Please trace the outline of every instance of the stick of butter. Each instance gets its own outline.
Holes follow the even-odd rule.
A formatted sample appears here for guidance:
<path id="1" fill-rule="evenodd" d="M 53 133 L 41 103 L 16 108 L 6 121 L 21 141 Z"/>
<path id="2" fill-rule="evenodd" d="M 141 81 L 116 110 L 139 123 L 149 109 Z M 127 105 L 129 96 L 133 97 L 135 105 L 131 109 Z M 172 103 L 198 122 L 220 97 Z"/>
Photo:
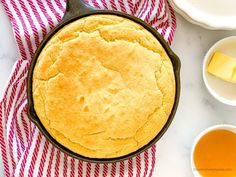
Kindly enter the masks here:
<path id="1" fill-rule="evenodd" d="M 219 52 L 215 52 L 208 66 L 207 71 L 213 75 L 221 79 L 229 82 L 236 83 L 236 58 L 231 57 Z"/>

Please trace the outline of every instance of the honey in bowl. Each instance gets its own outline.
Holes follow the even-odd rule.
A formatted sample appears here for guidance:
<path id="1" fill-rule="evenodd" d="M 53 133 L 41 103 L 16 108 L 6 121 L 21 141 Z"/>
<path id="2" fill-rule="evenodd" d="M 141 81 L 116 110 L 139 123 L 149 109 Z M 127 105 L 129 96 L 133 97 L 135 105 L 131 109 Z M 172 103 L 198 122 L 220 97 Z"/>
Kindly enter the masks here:
<path id="1" fill-rule="evenodd" d="M 235 133 L 231 131 L 225 130 L 221 129 L 223 130 L 215 130 L 211 131 L 206 134 L 200 139 L 196 145 L 194 152 L 194 161 L 196 169 L 200 174 L 203 177 L 236 177 L 236 133 Z"/>

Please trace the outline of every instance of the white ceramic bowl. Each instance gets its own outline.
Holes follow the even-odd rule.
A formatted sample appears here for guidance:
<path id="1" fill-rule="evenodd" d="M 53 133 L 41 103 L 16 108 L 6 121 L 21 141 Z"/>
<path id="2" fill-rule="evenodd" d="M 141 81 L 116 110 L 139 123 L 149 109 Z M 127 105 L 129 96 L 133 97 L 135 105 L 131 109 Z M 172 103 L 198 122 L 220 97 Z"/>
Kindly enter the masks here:
<path id="1" fill-rule="evenodd" d="M 196 167 L 194 161 L 194 151 L 197 144 L 202 137 L 209 132 L 216 130 L 223 130 L 221 129 L 231 131 L 235 133 L 236 133 L 236 126 L 225 124 L 221 124 L 219 125 L 215 125 L 208 128 L 201 132 L 196 138 L 193 144 L 191 152 L 191 165 L 192 171 L 195 177 L 201 177 L 200 173 L 196 170 Z"/>
<path id="2" fill-rule="evenodd" d="M 210 49 L 205 56 L 203 63 L 203 70 L 202 68 L 203 79 L 207 89 L 211 95 L 219 101 L 225 104 L 233 106 L 236 106 L 236 84 L 224 81 L 212 75 L 207 72 L 207 67 L 214 52 L 218 51 L 230 56 L 235 57 L 236 57 L 236 36 L 231 36 L 233 37 L 228 37 L 219 41 L 210 48 Z"/>
<path id="3" fill-rule="evenodd" d="M 221 0 L 173 0 L 169 0 L 170 3 L 175 10 L 181 15 L 185 18 L 192 23 L 199 25 L 205 28 L 212 29 L 220 29 L 229 30 L 236 29 L 236 13 L 235 9 L 236 5 L 236 1 L 234 0 L 224 0 L 223 4 Z"/>

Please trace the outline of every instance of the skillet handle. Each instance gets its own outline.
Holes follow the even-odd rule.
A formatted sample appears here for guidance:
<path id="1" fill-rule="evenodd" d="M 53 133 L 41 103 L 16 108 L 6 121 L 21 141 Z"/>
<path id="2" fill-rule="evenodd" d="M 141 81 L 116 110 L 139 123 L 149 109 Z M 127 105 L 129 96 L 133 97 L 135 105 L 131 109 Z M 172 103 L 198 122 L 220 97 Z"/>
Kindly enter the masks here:
<path id="1" fill-rule="evenodd" d="M 83 1 L 85 0 L 67 0 L 66 9 L 63 19 L 64 20 L 66 20 L 82 14 L 85 14 L 93 10 L 93 8 L 88 5 Z"/>

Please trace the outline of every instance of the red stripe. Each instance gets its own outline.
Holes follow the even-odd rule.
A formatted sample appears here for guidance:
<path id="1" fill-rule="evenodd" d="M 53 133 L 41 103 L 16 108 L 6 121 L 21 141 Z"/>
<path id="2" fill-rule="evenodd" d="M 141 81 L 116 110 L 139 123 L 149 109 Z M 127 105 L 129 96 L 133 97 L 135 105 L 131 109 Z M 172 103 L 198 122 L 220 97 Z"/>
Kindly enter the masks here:
<path id="1" fill-rule="evenodd" d="M 112 163 L 111 176 L 111 177 L 115 177 L 116 175 L 116 163 Z"/>
<path id="2" fill-rule="evenodd" d="M 47 171 L 47 175 L 45 176 L 50 177 L 51 177 L 51 170 L 53 159 L 55 148 L 56 147 L 52 146 L 51 154 L 50 155 L 48 165 Z"/>
<path id="3" fill-rule="evenodd" d="M 41 142 L 42 138 L 42 134 L 40 131 L 39 133 L 36 139 L 37 139 L 36 142 L 36 143 L 33 153 L 29 169 L 29 175 L 32 176 L 33 176 L 33 174 L 35 166 L 36 161 L 38 156 L 39 149 Z"/>
<path id="4" fill-rule="evenodd" d="M 29 50 L 30 56 L 31 58 L 28 59 L 31 59 L 33 56 L 34 53 L 33 48 L 31 42 L 31 38 L 30 36 L 26 25 L 20 11 L 19 10 L 15 2 L 16 1 L 10 0 L 11 3 L 13 8 L 15 11 L 18 17 L 21 22 L 22 26 L 24 30 L 24 36 L 26 40 L 27 46 Z"/>
<path id="5" fill-rule="evenodd" d="M 75 169 L 75 159 L 73 158 L 72 157 L 70 163 L 71 161 L 70 165 L 71 164 L 70 177 L 74 177 L 75 175 L 74 171 Z"/>
<path id="6" fill-rule="evenodd" d="M 144 0 L 144 2 L 142 6 L 141 11 L 139 15 L 139 18 L 143 19 L 142 18 L 144 13 L 147 9 L 148 4 L 148 0 Z"/>
<path id="7" fill-rule="evenodd" d="M 110 0 L 110 3 L 113 10 L 117 10 L 117 8 L 114 0 Z"/>
<path id="8" fill-rule="evenodd" d="M 0 141 L 1 151 L 3 163 L 6 176 L 9 177 L 10 177 L 10 171 L 8 161 L 10 160 L 8 160 L 6 152 L 5 139 L 3 135 L 4 133 L 2 132 L 6 129 L 3 129 L 3 123 L 4 119 L 3 121 L 2 110 L 2 104 L 0 104 Z"/>
<path id="9" fill-rule="evenodd" d="M 78 177 L 82 177 L 83 175 L 83 162 L 80 160 L 79 159 L 78 166 Z"/>
<path id="10" fill-rule="evenodd" d="M 8 5 L 5 0 L 1 0 L 3 5 L 10 20 L 12 24 L 15 37 L 18 44 L 19 50 L 22 58 L 25 59 L 27 58 L 25 49 L 23 43 L 23 42 L 19 34 L 19 29 L 17 24 L 16 23 L 15 17 L 13 17 L 11 10 L 10 10 Z"/>
<path id="11" fill-rule="evenodd" d="M 29 137 L 30 128 L 29 128 L 31 124 L 27 118 L 28 123 L 26 122 L 25 117 L 26 116 L 26 112 L 21 112 L 21 117 L 24 129 L 26 136 L 27 140 Z M 27 106 L 26 104 L 25 107 Z"/>
<path id="12" fill-rule="evenodd" d="M 149 176 L 150 177 L 152 177 L 153 172 L 155 167 L 156 157 L 156 145 L 153 145 L 151 149 L 152 153 L 152 157 L 151 170 Z"/>
<path id="13" fill-rule="evenodd" d="M 124 177 L 124 161 L 121 161 L 120 164 L 120 177 Z"/>
<path id="14" fill-rule="evenodd" d="M 101 9 L 101 8 L 96 0 L 92 0 L 92 3 L 95 8 L 100 9 Z"/>
<path id="15" fill-rule="evenodd" d="M 149 166 L 149 156 L 148 151 L 147 149 L 144 153 L 144 173 L 143 177 L 146 177 L 147 175 L 148 170 Z"/>
<path id="16" fill-rule="evenodd" d="M 86 177 L 90 177 L 91 169 L 91 163 L 87 163 L 86 166 Z"/>
<path id="17" fill-rule="evenodd" d="M 38 30 L 35 25 L 32 18 L 30 12 L 29 14 L 29 9 L 27 9 L 26 5 L 25 7 L 25 2 L 24 2 L 21 0 L 19 0 L 19 2 L 21 6 L 21 8 L 22 8 L 29 23 L 33 32 L 33 34 L 35 41 L 36 46 L 40 45 L 39 44 L 39 37 Z"/>
<path id="18" fill-rule="evenodd" d="M 59 22 L 61 21 L 61 17 L 59 13 L 55 10 L 54 5 L 53 5 L 51 0 L 46 0 L 46 2 L 49 8 L 56 18 L 58 23 Z"/>
<path id="19" fill-rule="evenodd" d="M 40 26 L 42 31 L 43 37 L 47 34 L 47 29 L 40 15 L 39 14 L 39 13 L 34 4 L 32 0 L 28 0 L 27 2 L 28 2 L 37 20 Z"/>
<path id="20" fill-rule="evenodd" d="M 42 2 L 41 0 L 36 0 L 37 3 L 41 11 L 44 15 L 46 18 L 48 22 L 49 26 L 51 29 L 55 26 L 52 19 L 45 8 L 45 7 Z"/>
<path id="21" fill-rule="evenodd" d="M 150 19 L 151 15 L 153 12 L 155 7 L 155 3 L 159 3 L 154 0 L 151 0 L 151 6 L 149 10 L 147 15 L 146 16 L 145 20 L 147 23 Z"/>
<path id="22" fill-rule="evenodd" d="M 22 100 L 22 101 L 16 108 L 13 114 L 13 118 L 14 116 L 16 119 L 16 132 L 17 130 L 16 134 L 19 140 L 20 140 L 21 149 L 23 152 L 25 148 L 24 143 L 23 137 L 20 126 L 17 119 L 17 112 L 18 112 L 20 107 L 22 104 L 22 102 L 25 100 Z"/>
<path id="23" fill-rule="evenodd" d="M 106 10 L 107 8 L 108 10 L 108 7 L 105 1 L 106 0 L 101 0 L 102 4 Z"/>
<path id="24" fill-rule="evenodd" d="M 141 173 L 141 159 L 140 154 L 136 156 L 136 177 L 140 177 Z"/>
<path id="25" fill-rule="evenodd" d="M 10 101 L 6 104 L 8 105 L 7 108 L 6 115 L 8 118 L 11 109 L 13 109 L 13 101 L 16 95 L 16 89 L 18 88 L 19 84 L 18 84 L 21 79 L 25 76 L 26 76 L 26 74 L 28 71 L 28 65 L 26 65 L 26 66 L 20 75 L 17 79 L 15 83 L 13 85 L 11 93 L 9 100 Z M 18 93 L 21 94 L 23 93 Z"/>
<path id="26" fill-rule="evenodd" d="M 99 164 L 96 164 L 95 167 L 94 177 L 98 177 L 99 176 L 99 172 L 100 166 Z"/>
<path id="27" fill-rule="evenodd" d="M 49 142 L 47 141 L 46 140 L 43 148 L 42 156 L 40 162 L 39 168 L 38 177 L 42 177 L 43 175 L 43 171 L 46 159 L 46 155 L 48 155 L 48 152 Z"/>
<path id="28" fill-rule="evenodd" d="M 105 177 L 107 176 L 108 168 L 108 164 L 104 164 L 103 167 L 103 171 L 102 176 Z"/>
<path id="29" fill-rule="evenodd" d="M 62 5 L 60 0 L 55 0 L 55 2 L 61 11 L 64 12 L 65 10 L 64 6 Z"/>
<path id="30" fill-rule="evenodd" d="M 129 177 L 133 177 L 133 162 L 131 157 L 128 161 L 128 175 Z"/>
<path id="31" fill-rule="evenodd" d="M 55 176 L 58 177 L 59 175 L 59 171 L 60 157 L 60 152 L 61 151 L 57 150 L 56 158 L 55 171 Z"/>
<path id="32" fill-rule="evenodd" d="M 18 176 L 24 176 L 24 171 L 26 163 L 26 161 L 28 157 L 29 151 L 31 147 L 35 133 L 36 128 L 35 126 L 32 132 L 31 137 L 29 141 L 29 144 L 27 148 L 25 153 L 24 154 L 23 159 L 21 163 L 20 170 L 20 175 Z"/>
<path id="33" fill-rule="evenodd" d="M 135 3 L 133 13 L 134 15 L 138 15 L 136 14 L 141 4 L 141 2 L 145 2 L 144 3 L 146 2 L 143 0 L 144 1 L 140 0 L 139 0 L 135 1 Z"/>
<path id="34" fill-rule="evenodd" d="M 17 150 L 17 161 L 19 161 L 21 156 L 22 151 L 20 149 L 19 144 L 20 144 L 17 137 L 14 139 L 16 140 Z"/>
<path id="35" fill-rule="evenodd" d="M 120 4 L 121 10 L 122 12 L 126 12 L 125 6 L 123 0 L 118 0 L 119 6 Z"/>
<path id="36" fill-rule="evenodd" d="M 63 164 L 64 162 L 63 169 L 63 176 L 66 177 L 67 177 L 67 172 L 68 164 L 67 166 L 68 161 L 67 163 L 68 159 L 67 161 L 68 157 L 65 153 L 64 155 L 64 160 Z"/>

